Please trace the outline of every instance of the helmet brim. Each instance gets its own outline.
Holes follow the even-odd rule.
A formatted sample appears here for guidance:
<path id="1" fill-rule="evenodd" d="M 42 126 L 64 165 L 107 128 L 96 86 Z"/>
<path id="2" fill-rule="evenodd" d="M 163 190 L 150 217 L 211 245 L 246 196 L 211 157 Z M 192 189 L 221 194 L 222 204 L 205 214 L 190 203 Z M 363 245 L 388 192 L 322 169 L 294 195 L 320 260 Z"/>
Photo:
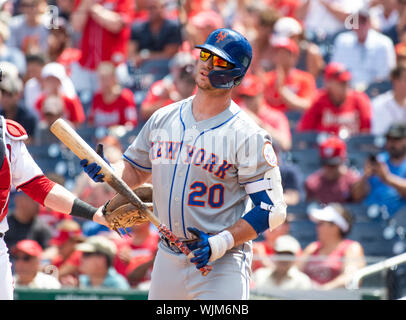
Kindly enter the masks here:
<path id="1" fill-rule="evenodd" d="M 216 55 L 230 63 L 236 65 L 236 63 L 228 54 L 214 46 L 209 44 L 202 44 L 204 45 L 199 45 L 195 46 L 195 48 L 204 49 L 211 52 Z"/>

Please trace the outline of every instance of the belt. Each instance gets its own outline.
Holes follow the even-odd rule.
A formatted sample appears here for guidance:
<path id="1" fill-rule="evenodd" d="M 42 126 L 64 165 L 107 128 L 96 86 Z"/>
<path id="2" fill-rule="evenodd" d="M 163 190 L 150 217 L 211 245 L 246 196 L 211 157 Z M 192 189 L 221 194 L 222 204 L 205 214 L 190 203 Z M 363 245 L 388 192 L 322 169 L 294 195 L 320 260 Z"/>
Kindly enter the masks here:
<path id="1" fill-rule="evenodd" d="M 169 241 L 169 240 L 162 236 L 159 238 L 161 239 L 161 243 L 167 248 L 171 250 L 173 252 L 179 254 L 183 253 L 182 252 L 176 245 L 170 242 Z M 181 242 L 186 245 L 198 241 L 194 239 L 190 240 L 186 240 L 182 241 Z"/>

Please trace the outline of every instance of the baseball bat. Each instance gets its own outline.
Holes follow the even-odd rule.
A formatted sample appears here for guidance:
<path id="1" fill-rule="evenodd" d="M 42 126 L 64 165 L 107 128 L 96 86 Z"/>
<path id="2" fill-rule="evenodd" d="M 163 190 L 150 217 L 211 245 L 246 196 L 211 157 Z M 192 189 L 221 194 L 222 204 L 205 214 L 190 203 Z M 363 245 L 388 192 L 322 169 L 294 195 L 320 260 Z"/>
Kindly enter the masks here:
<path id="1" fill-rule="evenodd" d="M 159 220 L 139 198 L 127 184 L 115 173 L 114 169 L 95 152 L 66 121 L 59 117 L 50 127 L 50 131 L 76 155 L 82 160 L 87 159 L 89 163 L 96 162 L 101 168 L 100 173 L 104 174 L 104 181 L 110 185 L 113 189 L 125 197 L 139 210 L 144 213 L 151 223 L 155 225 L 162 234 L 172 243 L 178 247 L 181 252 L 188 256 L 191 252 L 190 249 L 175 235 L 165 225 L 161 224 Z M 207 265 L 200 269 L 203 275 L 207 275 L 211 270 L 212 266 Z"/>

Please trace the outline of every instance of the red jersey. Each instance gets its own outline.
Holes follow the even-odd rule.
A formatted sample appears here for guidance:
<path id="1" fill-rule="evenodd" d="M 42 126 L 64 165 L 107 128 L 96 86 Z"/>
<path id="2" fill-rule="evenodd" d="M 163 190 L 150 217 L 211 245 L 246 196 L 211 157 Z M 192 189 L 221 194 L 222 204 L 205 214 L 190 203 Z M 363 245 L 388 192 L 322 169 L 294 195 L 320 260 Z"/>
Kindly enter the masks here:
<path id="1" fill-rule="evenodd" d="M 292 69 L 286 77 L 283 85 L 287 87 L 297 95 L 302 98 L 314 99 L 313 98 L 317 92 L 316 85 L 314 78 L 310 73 L 300 70 L 296 69 Z M 276 87 L 276 80 L 277 74 L 274 70 L 269 72 L 264 75 L 265 83 L 265 88 L 264 93 L 266 101 L 270 106 L 284 112 L 289 109 L 287 105 L 286 106 Z"/>
<path id="2" fill-rule="evenodd" d="M 125 125 L 130 123 L 134 126 L 138 124 L 137 112 L 133 93 L 129 89 L 123 88 L 119 96 L 112 102 L 108 103 L 104 102 L 103 98 L 102 93 L 99 92 L 94 95 L 89 115 L 89 123 L 95 126 L 99 126 L 108 127 L 116 125 Z"/>
<path id="3" fill-rule="evenodd" d="M 168 87 L 165 82 L 166 81 L 164 78 L 153 83 L 149 90 L 148 91 L 146 96 L 144 100 L 143 101 L 143 105 L 152 104 L 157 102 L 158 101 L 162 100 L 162 106 L 165 106 L 173 103 L 176 102 L 169 98 L 167 92 L 167 87 Z M 165 99 L 162 97 L 164 93 L 168 97 Z M 172 83 L 169 85 L 172 86 Z"/>
<path id="4" fill-rule="evenodd" d="M 296 12 L 301 3 L 301 1 L 297 0 L 267 0 L 266 3 L 269 6 L 276 9 L 281 15 L 282 16 L 286 16 L 295 18 L 296 16 Z"/>
<path id="5" fill-rule="evenodd" d="M 78 97 L 70 98 L 62 93 L 61 97 L 64 103 L 64 114 L 66 118 L 71 122 L 77 124 L 83 123 L 85 120 L 85 115 L 84 111 L 83 106 Z M 47 97 L 45 94 L 41 94 L 37 100 L 35 106 L 39 113 L 42 115 L 42 108 L 43 104 Z"/>
<path id="6" fill-rule="evenodd" d="M 351 245 L 355 242 L 353 240 L 345 239 L 327 256 L 320 256 L 319 252 L 321 247 L 320 242 L 317 242 L 317 247 L 313 254 L 310 256 L 311 260 L 307 262 L 304 268 L 304 272 L 311 278 L 311 280 L 319 284 L 324 284 L 333 280 L 343 272 L 343 261 L 346 252 L 350 245 Z"/>
<path id="7" fill-rule="evenodd" d="M 177 92 L 172 80 L 167 80 L 169 79 L 164 78 L 153 83 L 148 92 L 143 102 L 143 107 L 150 105 L 156 104 L 159 100 L 162 107 L 173 103 L 178 101 L 173 100 L 170 96 L 170 92 L 173 91 Z M 193 93 L 194 95 L 197 90 L 197 86 Z"/>
<path id="8" fill-rule="evenodd" d="M 79 267 L 81 263 L 82 253 L 81 251 L 76 250 L 68 257 L 64 260 L 64 258 L 60 255 L 58 255 L 51 260 L 51 265 L 53 265 L 57 267 L 58 269 L 63 265 L 72 265 L 76 267 Z"/>
<path id="9" fill-rule="evenodd" d="M 119 14 L 123 18 L 125 25 L 121 31 L 117 33 L 113 33 L 105 29 L 96 22 L 93 18 L 89 16 L 82 32 L 81 44 L 80 46 L 82 53 L 79 63 L 84 67 L 91 70 L 95 70 L 101 61 L 111 61 L 117 65 L 126 60 L 127 52 L 127 47 L 130 35 L 130 25 L 133 9 L 133 1 L 129 0 L 99 0 L 98 3 L 104 7 Z M 80 5 L 81 0 L 76 0 L 75 5 L 75 10 Z"/>
<path id="10" fill-rule="evenodd" d="M 56 61 L 56 62 L 61 64 L 65 67 L 67 75 L 70 76 L 71 72 L 70 67 L 72 63 L 79 60 L 81 56 L 81 52 L 79 49 L 73 48 L 66 48 L 59 56 Z"/>
<path id="11" fill-rule="evenodd" d="M 264 104 L 259 110 L 256 116 L 264 123 L 271 127 L 276 129 L 284 135 L 291 139 L 291 133 L 289 121 L 286 115 L 282 112 L 274 108 L 273 108 L 266 104 Z M 244 109 L 246 108 L 241 100 L 237 98 L 233 100 Z"/>
<path id="12" fill-rule="evenodd" d="M 159 234 L 153 231 L 148 238 L 140 245 L 135 245 L 133 242 L 131 237 L 125 237 L 120 241 L 116 241 L 117 248 L 117 252 L 116 257 L 114 261 L 114 266 L 118 273 L 123 274 L 121 275 L 126 276 L 127 268 L 130 265 L 126 263 L 119 259 L 119 254 L 121 250 L 124 250 L 124 248 L 130 248 L 130 254 L 131 258 L 130 263 L 134 260 L 141 259 L 147 258 L 150 260 L 156 252 L 159 238 Z"/>
<path id="13" fill-rule="evenodd" d="M 38 218 L 46 224 L 48 225 L 52 228 L 56 227 L 56 226 L 60 221 L 68 219 L 73 219 L 73 216 L 69 215 L 56 211 L 44 206 L 40 206 L 40 208 L 38 214 Z"/>
<path id="14" fill-rule="evenodd" d="M 319 93 L 317 97 L 310 108 L 306 110 L 298 124 L 297 129 L 299 131 L 312 130 L 331 133 L 337 135 L 342 129 L 346 129 L 350 135 L 370 132 L 372 111 L 370 101 L 367 95 L 363 93 L 354 90 L 350 90 L 344 102 L 339 106 L 334 105 L 330 99 L 326 90 L 322 89 Z"/>
<path id="15" fill-rule="evenodd" d="M 259 111 L 257 116 L 265 123 L 276 129 L 280 132 L 283 132 L 284 135 L 290 138 L 291 138 L 291 133 L 289 121 L 286 115 L 282 112 L 276 109 L 269 106 L 263 106 Z"/>
<path id="16" fill-rule="evenodd" d="M 341 175 L 337 180 L 331 181 L 324 178 L 323 173 L 323 169 L 320 169 L 313 173 L 308 176 L 305 182 L 305 188 L 308 201 L 316 201 L 320 203 L 329 203 L 333 202 L 344 203 L 351 201 L 351 189 L 354 184 L 360 179 L 360 175 L 357 171 L 347 168 L 346 172 Z"/>

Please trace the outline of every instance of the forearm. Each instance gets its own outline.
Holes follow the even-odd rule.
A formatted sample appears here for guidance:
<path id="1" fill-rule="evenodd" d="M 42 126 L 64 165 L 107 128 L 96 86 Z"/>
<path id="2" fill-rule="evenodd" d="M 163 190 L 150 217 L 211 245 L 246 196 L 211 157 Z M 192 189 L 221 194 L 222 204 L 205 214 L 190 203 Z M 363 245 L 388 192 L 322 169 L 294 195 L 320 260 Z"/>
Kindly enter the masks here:
<path id="1" fill-rule="evenodd" d="M 349 279 L 349 275 L 345 274 L 342 274 L 340 275 L 331 281 L 321 285 L 321 289 L 328 290 L 345 287 L 345 286 Z"/>
<path id="2" fill-rule="evenodd" d="M 354 184 L 351 190 L 351 192 L 352 200 L 356 202 L 361 200 L 366 197 L 366 196 L 369 192 L 369 185 L 367 180 L 368 178 L 366 175 L 362 176 L 360 180 L 355 183 Z"/>
<path id="3" fill-rule="evenodd" d="M 295 13 L 295 17 L 299 20 L 304 20 L 306 18 L 308 11 L 310 3 L 310 0 L 306 1 L 300 6 L 298 8 Z"/>
<path id="4" fill-rule="evenodd" d="M 340 7 L 330 3 L 322 1 L 326 9 L 337 19 L 342 22 L 343 22 L 348 18 L 350 14 L 347 12 L 341 9 Z"/>
<path id="5" fill-rule="evenodd" d="M 256 239 L 258 235 L 254 229 L 247 221 L 243 219 L 239 219 L 235 224 L 228 228 L 226 230 L 230 232 L 232 235 L 234 239 L 234 246 L 237 246 L 242 244 L 248 241 Z"/>
<path id="6" fill-rule="evenodd" d="M 385 183 L 392 187 L 396 189 L 396 190 L 402 197 L 406 198 L 406 179 L 403 178 L 389 173 L 384 180 Z"/>
<path id="7" fill-rule="evenodd" d="M 302 98 L 298 96 L 288 88 L 286 87 L 282 87 L 279 91 L 283 100 L 288 106 L 290 108 L 294 110 L 297 110 L 302 111 L 306 110 L 310 107 L 311 103 L 311 100 L 306 98 Z"/>
<path id="8" fill-rule="evenodd" d="M 77 9 L 72 13 L 70 21 L 73 29 L 74 31 L 79 32 L 83 31 L 83 29 L 87 21 L 89 13 L 89 10 L 85 2 L 82 2 Z"/>
<path id="9" fill-rule="evenodd" d="M 197 267 L 200 268 L 208 262 L 212 262 L 222 257 L 229 250 L 246 242 L 254 239 L 257 237 L 257 233 L 249 223 L 242 219 L 240 219 L 235 224 L 213 236 L 209 236 L 205 233 L 195 228 L 188 228 L 188 231 L 193 233 L 198 238 L 202 239 L 201 243 L 206 243 L 202 245 L 211 249 L 204 252 L 199 252 L 199 250 L 194 250 L 198 252 L 191 260 L 191 262 L 198 262 Z"/>
<path id="10" fill-rule="evenodd" d="M 74 201 L 77 197 L 72 193 L 59 184 L 55 184 L 48 194 L 45 198 L 44 203 L 45 206 L 59 212 L 67 214 L 71 213 Z"/>
<path id="11" fill-rule="evenodd" d="M 96 4 L 91 7 L 90 12 L 91 17 L 100 25 L 104 28 L 113 33 L 119 33 L 124 27 L 125 23 L 122 17 L 117 13 L 113 11 L 106 9 L 100 4 Z"/>
<path id="12" fill-rule="evenodd" d="M 354 243 L 349 250 L 350 252 L 346 254 L 343 271 L 341 274 L 334 279 L 322 285 L 322 289 L 328 290 L 332 289 L 345 287 L 347 283 L 351 280 L 355 272 L 366 266 L 363 250 L 359 243 Z"/>
<path id="13" fill-rule="evenodd" d="M 113 164 L 113 168 L 117 171 L 116 172 L 123 180 L 129 187 L 133 189 L 147 181 L 151 174 L 150 172 L 142 171 L 134 167 L 130 162 L 125 160 L 121 160 L 120 162 L 116 163 Z"/>

